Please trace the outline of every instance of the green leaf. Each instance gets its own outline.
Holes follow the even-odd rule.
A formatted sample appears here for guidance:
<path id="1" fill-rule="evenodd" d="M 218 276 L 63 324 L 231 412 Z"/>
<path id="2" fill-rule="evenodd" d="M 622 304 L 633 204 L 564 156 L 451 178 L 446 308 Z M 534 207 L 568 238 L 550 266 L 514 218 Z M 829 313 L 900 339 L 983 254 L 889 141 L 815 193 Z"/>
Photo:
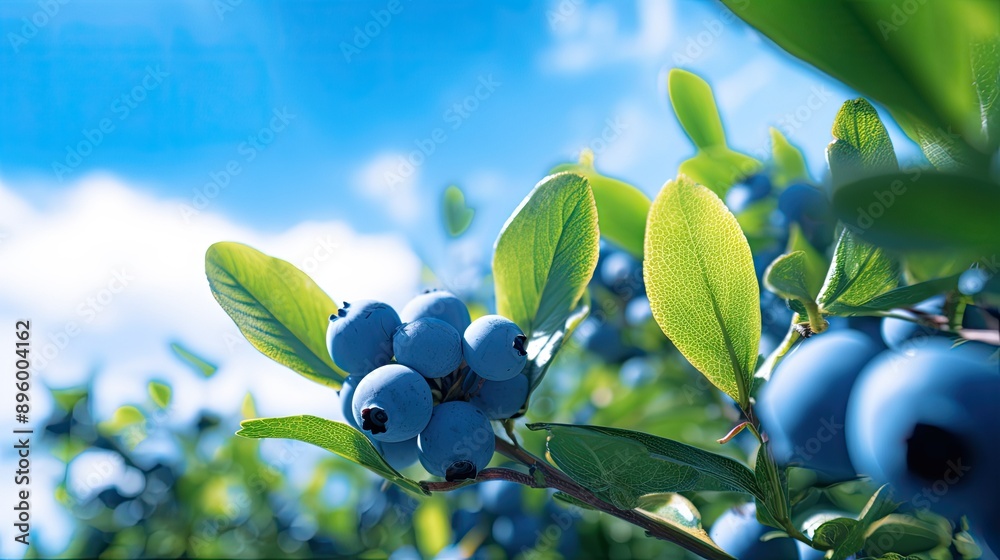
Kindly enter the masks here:
<path id="1" fill-rule="evenodd" d="M 806 283 L 806 257 L 803 251 L 795 251 L 779 256 L 769 265 L 764 274 L 764 283 L 769 290 L 785 299 L 794 299 L 811 302 L 815 296 L 810 295 L 810 291 Z"/>
<path id="2" fill-rule="evenodd" d="M 679 167 L 679 173 L 687 176 L 708 188 L 722 198 L 730 187 L 746 176 L 756 173 L 762 169 L 763 165 L 759 160 L 732 150 L 724 146 L 717 146 L 700 150 L 691 158 L 681 163 Z"/>
<path id="3" fill-rule="evenodd" d="M 566 320 L 563 327 L 545 335 L 539 335 L 530 339 L 526 349 L 528 360 L 524 372 L 528 377 L 530 390 L 534 390 L 541 381 L 561 347 L 590 312 L 589 298 L 584 298 L 583 302 L 578 306 Z M 528 404 L 525 402 L 525 411 Z"/>
<path id="4" fill-rule="evenodd" d="M 850 230 L 845 228 L 842 232 L 834 252 L 832 265 L 818 299 L 823 312 L 836 315 L 841 314 L 853 314 L 856 310 L 875 298 L 897 287 L 900 274 L 900 266 L 898 261 L 886 254 L 883 250 L 858 239 Z"/>
<path id="5" fill-rule="evenodd" d="M 992 3 L 970 0 L 917 3 L 914 10 L 904 10 L 897 2 L 802 2 L 798 0 L 776 0 L 765 3 L 723 0 L 736 14 L 790 53 L 887 107 L 897 120 L 903 117 L 922 122 L 931 129 L 955 130 L 969 146 L 981 146 L 981 109 L 976 95 L 970 53 L 972 45 L 1000 37 L 1000 20 Z"/>
<path id="6" fill-rule="evenodd" d="M 599 228 L 601 235 L 638 258 L 642 258 L 646 219 L 650 205 L 650 200 L 642 191 L 627 183 L 600 174 L 590 165 L 581 163 L 559 165 L 553 169 L 552 173 L 568 171 L 582 175 L 588 179 L 594 198 L 598 214 Z"/>
<path id="7" fill-rule="evenodd" d="M 805 159 L 800 150 L 793 146 L 778 129 L 771 127 L 770 134 L 772 145 L 772 164 L 771 181 L 779 190 L 799 180 L 809 180 L 809 175 Z"/>
<path id="8" fill-rule="evenodd" d="M 434 558 L 443 549 L 447 546 L 452 539 L 451 522 L 448 505 L 443 496 L 437 496 L 431 499 L 423 500 L 419 507 L 413 512 L 412 522 L 416 541 L 419 548 L 425 558 Z"/>
<path id="9" fill-rule="evenodd" d="M 677 531 L 676 535 L 688 539 L 688 544 L 684 546 L 690 550 L 697 551 L 707 546 L 713 548 L 718 555 L 730 556 L 720 548 L 709 536 L 702 526 L 700 513 L 691 502 L 679 494 L 671 493 L 658 493 L 640 497 L 637 509 L 639 513 Z"/>
<path id="10" fill-rule="evenodd" d="M 744 408 L 748 406 L 750 380 L 755 368 L 761 329 L 759 294 L 750 248 L 736 220 L 718 197 L 708 189 L 681 176 L 675 181 L 668 181 L 654 201 L 648 220 L 645 245 L 644 277 L 653 314 L 660 328 L 689 361 L 717 387 L 735 400 Z"/>
<path id="11" fill-rule="evenodd" d="M 754 467 L 754 474 L 757 485 L 761 492 L 761 496 L 756 497 L 757 506 L 756 510 L 758 521 L 769 526 L 780 529 L 785 529 L 790 521 L 789 493 L 786 474 L 784 469 L 778 466 L 769 445 L 765 444 L 759 446 Z"/>
<path id="12" fill-rule="evenodd" d="M 972 67 L 974 83 L 989 149 L 994 150 L 1000 145 L 1000 38 L 995 37 L 972 44 Z"/>
<path id="13" fill-rule="evenodd" d="M 145 415 L 137 408 L 131 405 L 125 405 L 116 409 L 111 418 L 101 423 L 101 427 L 105 430 L 111 433 L 118 434 L 131 427 L 145 423 L 146 419 Z"/>
<path id="14" fill-rule="evenodd" d="M 910 307 L 931 297 L 956 289 L 960 275 L 954 275 L 949 277 L 941 278 L 897 288 L 884 293 L 868 301 L 862 306 L 857 308 L 858 312 L 871 312 Z"/>
<path id="15" fill-rule="evenodd" d="M 461 235 L 468 229 L 471 224 L 475 214 L 475 210 L 466 205 L 465 196 L 462 190 L 454 184 L 445 189 L 442 200 L 442 211 L 443 219 L 447 233 L 453 237 L 457 237 Z"/>
<path id="16" fill-rule="evenodd" d="M 898 164 L 890 138 L 875 109 L 864 99 L 847 100 L 836 115 L 832 132 L 835 140 L 827 147 L 827 156 L 832 178 L 836 185 L 867 176 L 898 172 Z"/>
<path id="17" fill-rule="evenodd" d="M 833 192 L 833 208 L 842 220 L 865 240 L 878 245 L 900 250 L 973 251 L 990 254 L 1000 249 L 1000 236 L 991 233 L 996 231 L 997 209 L 1000 205 L 1000 185 L 993 182 L 960 175 L 929 171 L 911 170 L 903 173 L 866 178 L 840 186 Z"/>
<path id="18" fill-rule="evenodd" d="M 325 337 L 330 315 L 338 310 L 337 306 L 323 290 L 307 275 L 286 261 L 270 257 L 246 245 L 230 242 L 215 243 L 206 252 L 206 272 L 213 295 L 220 305 L 229 315 L 249 342 L 266 356 L 292 369 L 307 378 L 327 386 L 338 388 L 346 375 L 335 366 L 326 347 Z"/>
<path id="19" fill-rule="evenodd" d="M 627 509 L 638 507 L 640 497 L 646 494 L 700 490 L 735 491 L 759 495 L 752 471 L 737 461 L 678 442 L 638 432 L 606 427 L 542 423 L 528 425 L 529 430 L 548 430 L 547 450 L 549 454 L 559 467 L 576 481 L 616 507 Z"/>
<path id="20" fill-rule="evenodd" d="M 874 494 L 861 512 L 857 523 L 850 528 L 847 536 L 836 545 L 832 556 L 833 560 L 844 560 L 861 549 L 864 543 L 865 536 L 871 526 L 894 511 L 898 507 L 891 499 L 891 492 L 887 486 L 882 486 Z"/>
<path id="21" fill-rule="evenodd" d="M 939 523 L 935 523 L 907 515 L 891 514 L 874 523 L 866 534 L 864 547 L 866 554 L 875 556 L 893 552 L 905 555 L 926 552 L 938 547 L 951 545 L 952 537 L 950 524 L 943 520 Z M 885 546 L 889 543 L 889 549 Z"/>
<path id="22" fill-rule="evenodd" d="M 174 354 L 195 371 L 201 374 L 205 377 L 211 377 L 218 369 L 216 365 L 195 354 L 179 343 L 171 343 L 170 347 Z"/>
<path id="23" fill-rule="evenodd" d="M 162 409 L 166 408 L 170 405 L 172 391 L 170 385 L 165 382 L 154 381 L 150 381 L 148 385 L 148 391 L 153 402 Z"/>
<path id="24" fill-rule="evenodd" d="M 588 310 L 582 303 L 586 288 L 596 266 L 599 250 L 598 218 L 593 195 L 586 178 L 576 174 L 560 173 L 544 178 L 531 192 L 508 220 L 496 241 L 493 259 L 493 267 L 497 312 L 517 323 L 528 337 L 527 352 L 533 368 L 533 386 L 539 382 L 549 362 L 568 332 L 578 324 Z"/>
<path id="25" fill-rule="evenodd" d="M 837 518 L 824 522 L 821 526 L 817 528 L 813 536 L 814 543 L 819 546 L 825 548 L 834 548 L 840 545 L 847 540 L 854 527 L 858 524 L 857 520 L 850 518 Z"/>
<path id="26" fill-rule="evenodd" d="M 806 238 L 798 225 L 793 223 L 789 229 L 789 239 L 787 247 L 787 252 L 799 251 L 804 253 L 805 263 L 805 283 L 811 296 L 815 300 L 823 286 L 830 264 L 829 259 L 818 251 Z"/>
<path id="27" fill-rule="evenodd" d="M 401 487 L 414 493 L 422 495 L 427 494 L 418 483 L 401 475 L 385 462 L 370 441 L 360 432 L 345 424 L 309 415 L 245 420 L 241 422 L 241 428 L 235 435 L 252 439 L 274 438 L 291 439 L 311 444 L 320 447 L 365 467 Z"/>
<path id="28" fill-rule="evenodd" d="M 705 80 L 690 72 L 675 68 L 670 71 L 668 77 L 668 94 L 675 113 L 682 127 L 695 146 L 700 149 L 726 146 L 726 140 L 719 114 L 711 87 Z"/>

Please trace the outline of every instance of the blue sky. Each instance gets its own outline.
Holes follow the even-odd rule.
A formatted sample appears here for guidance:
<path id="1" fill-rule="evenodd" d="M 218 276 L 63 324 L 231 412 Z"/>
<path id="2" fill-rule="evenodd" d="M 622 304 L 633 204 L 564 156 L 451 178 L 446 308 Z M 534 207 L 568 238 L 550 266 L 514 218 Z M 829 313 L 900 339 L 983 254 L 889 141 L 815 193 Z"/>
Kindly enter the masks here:
<path id="1" fill-rule="evenodd" d="M 549 2 L 468 3 L 395 1 L 329 2 L 4 0 L 0 5 L 0 286 L 0 316 L 32 318 L 37 378 L 56 388 L 95 377 L 96 415 L 105 419 L 121 404 L 145 401 L 148 379 L 167 379 L 181 396 L 163 421 L 183 425 L 204 408 L 234 415 L 248 390 L 256 396 L 260 415 L 311 414 L 334 417 L 333 396 L 256 353 L 213 300 L 202 272 L 205 248 L 219 240 L 241 240 L 302 267 L 335 299 L 378 298 L 400 306 L 422 286 L 421 262 L 427 262 L 454 286 L 464 265 L 489 263 L 491 243 L 510 212 L 552 165 L 574 159 L 583 146 L 595 149 L 597 169 L 632 182 L 652 196 L 692 151 L 665 101 L 665 74 L 675 65 L 696 71 L 714 86 L 731 145 L 754 155 L 768 152 L 768 126 L 777 126 L 804 151 L 816 179 L 822 176 L 831 123 L 840 105 L 852 92 L 791 59 L 712 1 L 602 3 L 568 0 Z M 439 195 L 449 183 L 461 186 L 478 215 L 466 237 L 448 244 L 438 214 Z M 212 380 L 200 380 L 168 351 L 168 341 L 179 341 L 222 366 Z M 57 551 L 68 535 L 66 522 L 37 528 Z M 44 492 L 33 506 L 41 520 L 66 514 Z M 903 159 L 915 157 L 916 149 L 890 124 L 890 133 Z M 59 481 L 61 466 L 39 460 L 39 480 Z M 53 405 L 39 391 L 33 409 L 41 419 Z M 3 558 L 21 553 L 0 543 Z"/>

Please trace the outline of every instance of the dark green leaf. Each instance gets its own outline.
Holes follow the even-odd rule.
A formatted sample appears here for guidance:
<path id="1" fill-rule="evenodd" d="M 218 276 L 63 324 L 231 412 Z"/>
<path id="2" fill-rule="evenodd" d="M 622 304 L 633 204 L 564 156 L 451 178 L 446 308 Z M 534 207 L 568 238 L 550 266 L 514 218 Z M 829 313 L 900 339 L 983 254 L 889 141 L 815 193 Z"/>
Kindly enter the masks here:
<path id="1" fill-rule="evenodd" d="M 455 237 L 462 235 L 470 226 L 475 214 L 475 210 L 467 205 L 463 191 L 455 185 L 451 185 L 445 189 L 442 201 L 442 212 L 446 230 L 450 236 Z"/>
<path id="2" fill-rule="evenodd" d="M 843 221 L 866 241 L 885 247 L 901 250 L 974 251 L 991 254 L 1000 249 L 1000 235 L 997 235 L 997 210 L 1000 206 L 1000 184 L 959 175 L 928 171 L 911 170 L 904 173 L 872 177 L 842 185 L 835 190 L 833 196 L 833 207 Z"/>
<path id="3" fill-rule="evenodd" d="M 823 312 L 833 314 L 851 314 L 871 300 L 897 287 L 900 274 L 900 266 L 897 260 L 889 256 L 882 250 L 860 240 L 848 229 L 844 229 L 838 241 L 833 257 L 833 262 L 818 300 Z"/>
<path id="4" fill-rule="evenodd" d="M 284 260 L 271 257 L 240 243 L 224 242 L 211 245 L 206 254 L 206 272 L 213 295 L 250 343 L 265 355 L 309 379 L 337 389 L 346 376 L 333 363 L 326 346 L 326 332 L 330 315 L 336 312 L 337 306 L 315 282 L 299 269 Z"/>
<path id="5" fill-rule="evenodd" d="M 401 475 L 385 462 L 370 441 L 360 432 L 345 424 L 307 415 L 298 416 L 244 420 L 236 435 L 251 439 L 274 438 L 291 439 L 311 444 L 320 447 L 367 468 L 403 488 L 417 494 L 426 494 L 419 484 Z"/>
<path id="6" fill-rule="evenodd" d="M 973 77 L 983 121 L 983 128 L 986 135 L 989 148 L 995 150 L 1000 144 L 1000 38 L 995 37 L 972 44 L 972 63 Z"/>
<path id="7" fill-rule="evenodd" d="M 852 518 L 837 518 L 825 522 L 821 526 L 817 528 L 813 536 L 814 543 L 820 547 L 827 548 L 835 548 L 848 539 L 851 532 L 858 523 L 858 521 Z"/>
<path id="8" fill-rule="evenodd" d="M 778 529 L 784 529 L 786 525 L 782 522 L 789 522 L 790 515 L 789 508 L 789 494 L 785 470 L 777 465 L 769 445 L 765 444 L 758 448 L 754 470 L 754 474 L 757 486 L 761 492 L 761 496 L 757 497 L 757 514 L 758 520 L 765 524 Z"/>
<path id="9" fill-rule="evenodd" d="M 530 382 L 530 389 L 533 391 L 541 381 L 559 350 L 565 342 L 590 312 L 589 298 L 585 298 L 566 320 L 563 327 L 552 332 L 535 336 L 530 340 L 526 349 L 528 354 L 528 362 L 524 371 Z"/>
<path id="10" fill-rule="evenodd" d="M 873 495 L 862 511 L 856 524 L 851 527 L 847 535 L 834 549 L 833 560 L 844 560 L 861 549 L 864 543 L 865 536 L 871 526 L 894 511 L 898 507 L 891 499 L 891 493 L 887 486 L 882 486 Z"/>
<path id="11" fill-rule="evenodd" d="M 865 536 L 864 553 L 871 555 L 880 555 L 892 552 L 903 554 L 915 554 L 929 551 L 936 548 L 950 545 L 952 541 L 951 525 L 942 519 L 940 524 L 907 515 L 891 514 L 873 524 Z"/>
<path id="12" fill-rule="evenodd" d="M 557 424 L 530 424 L 529 429 L 549 431 L 548 452 L 558 466 L 582 485 L 617 507 L 624 509 L 632 509 L 638 506 L 640 497 L 646 494 L 700 490 L 735 491 L 759 495 L 752 471 L 735 460 L 674 441 L 638 432 L 606 427 Z"/>
<path id="13" fill-rule="evenodd" d="M 644 275 L 649 299 L 656 322 L 681 353 L 715 385 L 745 408 L 748 404 L 750 380 L 756 364 L 761 325 L 758 288 L 750 248 L 736 220 L 719 198 L 708 189 L 681 176 L 675 181 L 669 181 L 655 199 L 648 220 L 645 245 Z"/>
<path id="14" fill-rule="evenodd" d="M 211 377 L 217 370 L 217 366 L 192 352 L 182 345 L 178 343 L 171 343 L 170 347 L 174 354 L 193 369 L 205 377 Z"/>
<path id="15" fill-rule="evenodd" d="M 800 251 L 804 253 L 805 261 L 805 283 L 813 299 L 817 298 L 823 286 L 830 264 L 829 259 L 818 251 L 806 238 L 797 224 L 792 224 L 789 228 L 789 239 L 786 252 Z"/>
<path id="16" fill-rule="evenodd" d="M 870 311 L 884 311 L 892 309 L 910 307 L 932 297 L 955 289 L 960 275 L 947 277 L 896 288 L 873 298 L 857 309 L 859 312 Z"/>
<path id="17" fill-rule="evenodd" d="M 838 184 L 868 176 L 898 172 L 898 164 L 890 138 L 875 109 L 865 99 L 856 99 L 845 102 L 836 116 L 832 131 L 834 140 L 827 148 L 827 157 L 833 181 Z"/>
<path id="18" fill-rule="evenodd" d="M 588 179 L 592 190 L 597 209 L 600 233 L 604 237 L 629 252 L 638 259 L 642 257 L 646 220 L 650 205 L 650 200 L 642 191 L 627 183 L 600 174 L 589 164 L 582 162 L 578 164 L 566 164 L 555 167 L 551 173 L 567 171 L 582 175 Z"/>

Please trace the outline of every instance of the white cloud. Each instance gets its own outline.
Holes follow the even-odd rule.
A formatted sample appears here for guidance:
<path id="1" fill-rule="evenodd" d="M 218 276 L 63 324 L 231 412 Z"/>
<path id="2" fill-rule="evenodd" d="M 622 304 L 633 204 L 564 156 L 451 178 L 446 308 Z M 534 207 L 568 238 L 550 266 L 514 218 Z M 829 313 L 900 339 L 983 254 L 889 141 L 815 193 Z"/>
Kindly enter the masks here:
<path id="1" fill-rule="evenodd" d="M 413 225 L 422 215 L 421 197 L 417 194 L 419 171 L 419 164 L 422 160 L 423 154 L 415 152 L 418 156 L 417 165 L 410 161 L 405 153 L 385 153 L 377 155 L 364 165 L 357 174 L 354 182 L 356 190 L 365 197 L 378 203 L 388 211 L 390 217 L 404 224 Z"/>
<path id="2" fill-rule="evenodd" d="M 620 29 L 616 9 L 613 4 L 598 4 L 590 6 L 580 0 L 561 0 L 553 3 L 548 12 L 548 21 L 554 42 L 550 49 L 541 53 L 542 66 L 553 71 L 573 73 L 586 71 L 602 65 L 631 60 L 656 62 L 664 54 L 672 39 L 674 16 L 668 3 L 654 0 L 644 0 L 638 3 L 636 18 L 639 26 L 634 30 Z"/>
<path id="3" fill-rule="evenodd" d="M 175 406 L 166 421 L 187 422 L 203 407 L 225 414 L 237 412 L 244 393 L 253 391 L 262 415 L 309 413 L 338 417 L 335 392 L 323 389 L 263 356 L 250 346 L 212 297 L 204 273 L 204 253 L 214 241 L 238 240 L 304 269 L 336 300 L 375 298 L 400 306 L 420 288 L 420 261 L 398 235 L 358 235 L 342 222 L 306 222 L 281 233 L 265 234 L 232 222 L 206 209 L 188 221 L 180 210 L 181 201 L 160 199 L 130 187 L 111 177 L 94 175 L 70 187 L 60 199 L 47 206 L 32 205 L 0 182 L 0 231 L 8 234 L 0 246 L 0 286 L 0 310 L 3 316 L 31 318 L 36 379 L 54 387 L 84 381 L 92 370 L 99 372 L 95 384 L 98 415 L 106 415 L 123 402 L 145 402 L 147 379 L 163 378 L 174 384 Z M 221 366 L 218 373 L 207 381 L 190 371 L 173 356 L 167 344 L 176 339 Z"/>

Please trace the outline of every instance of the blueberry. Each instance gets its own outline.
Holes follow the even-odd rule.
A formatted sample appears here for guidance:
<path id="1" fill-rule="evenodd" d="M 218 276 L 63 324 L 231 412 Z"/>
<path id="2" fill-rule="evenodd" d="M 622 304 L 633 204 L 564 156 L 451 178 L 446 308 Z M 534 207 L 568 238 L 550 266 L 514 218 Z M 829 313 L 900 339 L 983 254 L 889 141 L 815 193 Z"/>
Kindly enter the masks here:
<path id="1" fill-rule="evenodd" d="M 453 401 L 440 404 L 434 408 L 430 421 L 418 437 L 419 461 L 430 474 L 444 478 L 449 481 L 475 478 L 479 472 L 487 466 L 493 455 L 495 448 L 495 437 L 489 421 L 483 412 L 475 406 L 461 401 Z"/>
<path id="2" fill-rule="evenodd" d="M 855 474 L 848 452 L 844 424 L 852 385 L 864 367 L 882 349 L 867 336 L 856 331 L 845 330 L 829 332 L 804 340 L 784 358 L 760 392 L 757 407 L 761 421 L 770 438 L 776 458 L 783 464 L 790 463 L 820 471 L 827 482 L 854 478 Z"/>
<path id="3" fill-rule="evenodd" d="M 642 270 L 640 262 L 624 251 L 614 251 L 603 259 L 599 273 L 602 284 L 614 293 L 625 298 L 630 298 L 644 292 Z"/>
<path id="4" fill-rule="evenodd" d="M 775 530 L 758 522 L 756 518 L 756 510 L 754 504 L 745 504 L 729 510 L 716 520 L 709 533 L 711 539 L 720 547 L 731 555 L 742 560 L 798 560 L 799 554 L 795 540 L 787 537 L 771 539 L 765 542 L 760 540 L 762 536 Z"/>
<path id="5" fill-rule="evenodd" d="M 417 296 L 405 305 L 400 314 L 403 321 L 408 323 L 426 317 L 439 319 L 451 325 L 459 333 L 463 333 L 471 322 L 469 311 L 465 304 L 453 294 L 447 291 L 433 290 Z"/>
<path id="6" fill-rule="evenodd" d="M 525 349 L 526 337 L 516 323 L 498 315 L 487 315 L 477 319 L 465 330 L 463 338 L 463 354 L 468 364 L 479 376 L 488 380 L 501 381 L 511 379 L 522 371 L 526 362 L 526 353 Z"/>
<path id="7" fill-rule="evenodd" d="M 395 311 L 387 304 L 370 300 L 362 300 L 352 304 L 345 302 L 335 315 L 331 315 L 327 333 L 327 347 L 335 364 L 349 374 L 363 376 L 375 369 L 390 362 L 393 354 L 391 340 L 393 334 L 401 323 Z"/>
<path id="8" fill-rule="evenodd" d="M 762 174 L 756 174 L 745 178 L 744 180 L 736 184 L 727 192 L 725 201 L 727 205 L 734 214 L 742 212 L 751 204 L 766 197 L 771 192 L 772 188 L 771 182 L 767 176 Z"/>
<path id="9" fill-rule="evenodd" d="M 497 518 L 494 522 L 492 532 L 494 540 L 507 552 L 508 556 L 512 558 L 524 552 L 535 548 L 541 535 L 543 527 L 540 521 L 534 516 L 523 514 L 516 514 Z"/>
<path id="10" fill-rule="evenodd" d="M 393 338 L 393 348 L 397 362 L 410 367 L 428 378 L 440 378 L 454 372 L 462 362 L 462 343 L 461 336 L 450 324 L 435 318 L 425 317 L 405 324 L 397 330 Z"/>
<path id="11" fill-rule="evenodd" d="M 860 473 L 871 476 L 875 482 L 892 484 L 899 500 L 910 500 L 917 509 L 929 508 L 948 517 L 985 515 L 995 507 L 995 497 L 1000 489 L 995 473 L 1000 472 L 1000 453 L 997 449 L 994 433 L 998 418 L 996 406 L 1000 399 L 1000 374 L 978 349 L 952 348 L 946 339 L 928 339 L 926 344 L 903 353 L 886 351 L 867 366 L 853 389 L 848 410 L 847 437 L 851 458 Z"/>
<path id="12" fill-rule="evenodd" d="M 488 481 L 477 485 L 483 509 L 489 513 L 496 515 L 512 515 L 518 513 L 522 506 L 522 494 L 523 490 L 521 485 L 513 482 L 500 480 L 502 481 Z"/>
<path id="13" fill-rule="evenodd" d="M 941 330 L 921 325 L 908 320 L 893 318 L 886 318 L 882 320 L 881 330 L 882 338 L 889 349 L 900 350 L 906 347 L 922 345 L 924 340 L 930 337 L 936 337 L 944 335 Z M 944 303 L 944 296 L 938 296 L 927 300 L 915 306 L 916 310 L 931 314 L 941 314 Z"/>
<path id="14" fill-rule="evenodd" d="M 399 442 L 378 442 L 378 449 L 384 460 L 394 469 L 398 471 L 402 470 L 416 463 L 418 459 L 417 437 Z"/>
<path id="15" fill-rule="evenodd" d="M 482 384 L 470 399 L 470 403 L 481 409 L 490 420 L 498 420 L 510 418 L 519 411 L 527 399 L 529 388 L 529 381 L 526 375 L 519 374 L 505 381 L 498 381 L 484 380 Z"/>
<path id="16" fill-rule="evenodd" d="M 473 511 L 461 508 L 457 508 L 452 511 L 451 518 L 451 523 L 453 538 L 455 542 L 459 541 L 474 528 L 478 525 L 479 519 L 478 511 Z"/>
<path id="17" fill-rule="evenodd" d="M 417 436 L 427 425 L 432 413 L 433 405 L 431 391 L 424 377 L 410 368 L 399 364 L 390 364 L 376 369 L 360 381 L 355 391 L 353 401 L 353 412 L 355 420 L 365 433 L 370 434 L 373 439 L 384 442 L 401 442 Z"/>
<path id="18" fill-rule="evenodd" d="M 339 392 L 341 404 L 341 411 L 347 424 L 360 431 L 361 429 L 355 420 L 353 410 L 353 397 L 357 387 L 358 383 L 362 380 L 362 376 L 352 376 L 347 377 L 344 381 Z"/>
<path id="19" fill-rule="evenodd" d="M 625 318 L 628 325 L 634 327 L 642 325 L 647 323 L 653 319 L 651 307 L 649 300 L 643 296 L 638 296 L 629 301 L 625 309 Z"/>
<path id="20" fill-rule="evenodd" d="M 813 246 L 823 249 L 829 245 L 832 240 L 834 222 L 826 194 L 822 191 L 810 185 L 800 183 L 791 185 L 784 190 L 779 197 L 778 208 L 788 221 L 798 223 L 803 233 Z"/>
<path id="21" fill-rule="evenodd" d="M 586 350 L 602 358 L 606 363 L 618 363 L 636 354 L 634 349 L 629 347 L 623 342 L 621 329 L 616 326 L 597 317 L 591 316 L 584 320 L 576 330 L 574 334 L 575 340 Z"/>

